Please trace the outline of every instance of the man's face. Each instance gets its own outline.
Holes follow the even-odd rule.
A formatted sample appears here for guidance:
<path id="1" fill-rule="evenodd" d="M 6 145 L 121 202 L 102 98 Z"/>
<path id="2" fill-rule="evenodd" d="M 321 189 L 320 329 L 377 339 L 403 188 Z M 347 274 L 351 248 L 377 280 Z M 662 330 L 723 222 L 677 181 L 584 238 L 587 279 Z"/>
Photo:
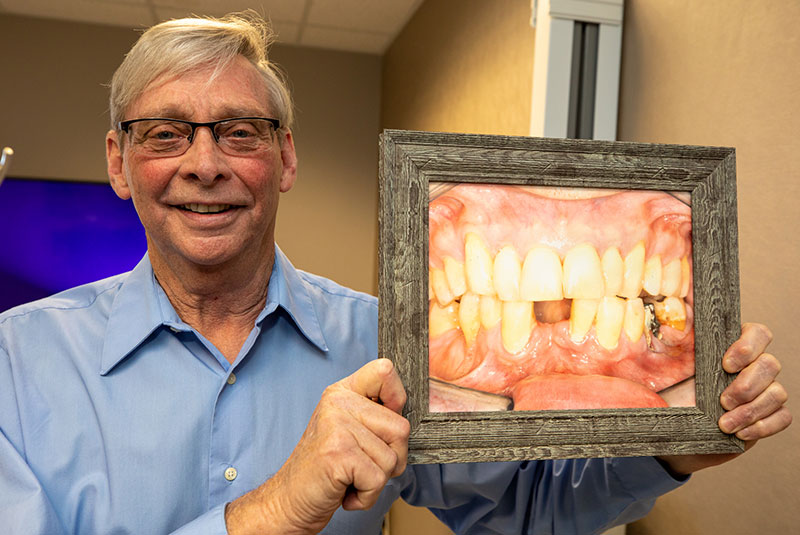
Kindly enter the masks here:
<path id="1" fill-rule="evenodd" d="M 271 256 L 279 193 L 290 190 L 295 178 L 296 160 L 291 134 L 287 134 L 281 143 L 277 134 L 267 149 L 244 155 L 231 156 L 221 151 L 209 128 L 198 128 L 191 146 L 183 155 L 155 158 L 142 153 L 128 135 L 123 144 L 113 130 L 107 137 L 108 170 L 113 189 L 123 199 L 132 198 L 146 232 L 151 260 L 165 262 L 174 269 L 187 265 L 213 267 L 240 260 L 260 260 Z M 208 84 L 214 66 L 177 77 L 156 79 L 126 111 L 125 118 L 166 117 L 201 122 L 244 116 L 272 117 L 267 91 L 255 68 L 244 57 L 240 57 Z"/>

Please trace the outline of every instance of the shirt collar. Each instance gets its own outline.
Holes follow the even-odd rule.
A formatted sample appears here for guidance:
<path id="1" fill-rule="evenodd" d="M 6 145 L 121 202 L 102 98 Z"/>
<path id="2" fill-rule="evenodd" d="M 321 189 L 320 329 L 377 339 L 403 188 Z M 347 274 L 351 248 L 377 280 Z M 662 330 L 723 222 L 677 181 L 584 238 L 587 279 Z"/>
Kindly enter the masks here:
<path id="1" fill-rule="evenodd" d="M 268 288 L 267 303 L 258 318 L 259 323 L 279 306 L 287 312 L 299 329 L 308 340 L 322 351 L 327 352 L 328 348 L 321 327 L 316 307 L 308 288 L 308 284 L 276 244 L 275 249 L 275 258 Z"/>
<path id="2" fill-rule="evenodd" d="M 151 334 L 162 326 L 177 330 L 192 330 L 189 326 L 182 322 L 155 278 L 149 258 L 147 254 L 127 276 L 112 304 L 106 329 L 101 360 L 100 374 L 105 375 L 143 343 Z M 306 283 L 288 259 L 276 245 L 274 263 L 268 286 L 267 301 L 257 320 L 259 324 L 279 307 L 286 311 L 303 335 L 323 352 L 328 351 L 315 306 Z"/>

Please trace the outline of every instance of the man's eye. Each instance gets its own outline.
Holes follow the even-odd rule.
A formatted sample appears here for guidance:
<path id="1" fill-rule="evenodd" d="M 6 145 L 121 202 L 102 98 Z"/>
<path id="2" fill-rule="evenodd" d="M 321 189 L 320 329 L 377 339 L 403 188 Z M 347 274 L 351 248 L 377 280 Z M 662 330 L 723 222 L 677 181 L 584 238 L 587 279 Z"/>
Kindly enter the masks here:
<path id="1" fill-rule="evenodd" d="M 174 132 L 166 131 L 158 131 L 160 132 L 155 132 L 153 135 L 154 138 L 160 140 L 170 140 L 174 138 L 176 134 Z"/>
<path id="2" fill-rule="evenodd" d="M 157 122 L 149 122 L 145 121 L 136 126 L 139 133 L 138 137 L 142 143 L 160 143 L 175 142 L 186 138 L 190 135 L 191 130 L 188 126 L 181 123 Z"/>
<path id="3" fill-rule="evenodd" d="M 154 128 L 146 133 L 145 137 L 150 140 L 157 141 L 169 141 L 174 140 L 182 136 L 175 129 L 167 128 Z"/>
<path id="4" fill-rule="evenodd" d="M 234 123 L 236 124 L 225 125 L 220 134 L 221 137 L 225 137 L 231 139 L 245 139 L 257 136 L 257 130 L 249 123 Z"/>

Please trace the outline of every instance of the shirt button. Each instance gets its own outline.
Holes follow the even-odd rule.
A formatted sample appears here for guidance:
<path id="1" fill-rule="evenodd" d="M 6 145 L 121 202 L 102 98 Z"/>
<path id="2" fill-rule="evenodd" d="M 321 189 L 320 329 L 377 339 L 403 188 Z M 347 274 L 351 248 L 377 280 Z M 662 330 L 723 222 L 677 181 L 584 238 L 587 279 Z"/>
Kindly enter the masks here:
<path id="1" fill-rule="evenodd" d="M 231 373 L 227 379 L 227 384 L 232 385 L 236 382 L 236 377 L 234 373 Z"/>
<path id="2" fill-rule="evenodd" d="M 227 481 L 231 481 L 235 480 L 238 474 L 237 470 L 233 467 L 229 467 L 224 471 L 224 476 Z"/>

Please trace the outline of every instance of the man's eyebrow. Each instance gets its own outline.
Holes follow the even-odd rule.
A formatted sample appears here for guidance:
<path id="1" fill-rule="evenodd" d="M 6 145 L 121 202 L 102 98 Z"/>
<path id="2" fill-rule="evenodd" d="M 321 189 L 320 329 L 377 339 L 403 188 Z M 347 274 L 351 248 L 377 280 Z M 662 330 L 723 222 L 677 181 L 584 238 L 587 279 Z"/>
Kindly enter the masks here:
<path id="1" fill-rule="evenodd" d="M 268 116 L 270 115 L 261 108 L 252 107 L 226 106 L 213 112 L 210 119 L 215 120 L 239 117 Z M 141 117 L 159 117 L 186 120 L 192 120 L 193 114 L 186 109 L 171 105 L 152 109 Z"/>
<path id="2" fill-rule="evenodd" d="M 251 107 L 240 107 L 226 107 L 214 113 L 215 116 L 220 119 L 239 117 L 253 117 L 270 116 L 263 108 Z"/>
<path id="3" fill-rule="evenodd" d="M 141 117 L 159 117 L 179 119 L 183 119 L 188 120 L 191 116 L 191 114 L 188 110 L 179 108 L 178 106 L 168 106 L 157 108 L 153 108 L 144 113 Z"/>

